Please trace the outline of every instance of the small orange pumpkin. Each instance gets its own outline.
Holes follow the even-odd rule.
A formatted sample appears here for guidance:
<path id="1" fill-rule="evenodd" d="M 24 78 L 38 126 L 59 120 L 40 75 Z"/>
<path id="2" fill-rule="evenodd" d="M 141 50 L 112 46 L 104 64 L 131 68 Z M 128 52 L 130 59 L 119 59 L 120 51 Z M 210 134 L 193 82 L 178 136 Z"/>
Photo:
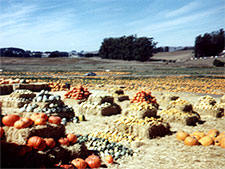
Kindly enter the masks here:
<path id="1" fill-rule="evenodd" d="M 70 134 L 67 135 L 67 137 L 69 141 L 69 142 L 74 143 L 76 143 L 77 139 L 76 135 L 70 133 Z"/>
<path id="2" fill-rule="evenodd" d="M 48 116 L 44 113 L 39 113 L 39 117 L 42 118 L 43 118 L 47 121 L 48 120 Z"/>
<path id="3" fill-rule="evenodd" d="M 14 123 L 14 127 L 17 129 L 21 129 L 26 127 L 26 123 L 24 121 L 20 120 L 19 120 Z"/>
<path id="4" fill-rule="evenodd" d="M 182 131 L 178 131 L 176 134 L 176 138 L 181 141 L 184 141 L 187 136 L 188 138 L 189 134 L 186 132 Z"/>
<path id="5" fill-rule="evenodd" d="M 61 138 L 57 141 L 62 145 L 64 145 L 68 146 L 69 144 L 69 140 L 66 138 Z"/>
<path id="6" fill-rule="evenodd" d="M 225 135 L 220 135 L 218 136 L 214 139 L 214 143 L 216 146 L 220 146 L 221 140 L 224 136 L 225 138 Z"/>
<path id="7" fill-rule="evenodd" d="M 47 146 L 50 148 L 56 147 L 55 146 L 56 144 L 53 138 L 44 138 L 45 141 Z"/>
<path id="8" fill-rule="evenodd" d="M 204 146 L 208 146 L 213 144 L 213 139 L 209 136 L 205 136 L 203 137 L 199 140 L 199 143 Z"/>
<path id="9" fill-rule="evenodd" d="M 34 121 L 38 118 L 39 118 L 39 113 L 33 113 L 30 117 L 31 120 Z"/>
<path id="10" fill-rule="evenodd" d="M 33 122 L 30 118 L 26 117 L 22 117 L 24 118 L 19 119 L 25 122 L 25 127 L 28 127 L 32 125 L 33 123 Z"/>
<path id="11" fill-rule="evenodd" d="M 61 118 L 58 116 L 50 116 L 48 120 L 50 123 L 55 124 L 60 124 L 61 122 Z"/>
<path id="12" fill-rule="evenodd" d="M 8 115 L 7 115 L 2 118 L 2 123 L 6 126 L 14 126 L 14 123 L 20 119 L 21 118 L 17 115 L 12 114 Z"/>
<path id="13" fill-rule="evenodd" d="M 43 118 L 37 118 L 34 122 L 35 125 L 45 125 L 46 124 L 46 120 Z"/>
<path id="14" fill-rule="evenodd" d="M 86 161 L 80 158 L 77 158 L 73 160 L 72 161 L 71 163 L 78 169 L 85 169 L 87 167 L 87 163 L 85 162 Z"/>
<path id="15" fill-rule="evenodd" d="M 191 146 L 198 145 L 198 141 L 195 137 L 189 136 L 185 138 L 184 143 L 186 145 Z"/>
<path id="16" fill-rule="evenodd" d="M 208 131 L 207 136 L 208 136 L 212 137 L 213 141 L 219 134 L 219 131 L 216 129 L 212 129 Z"/>
<path id="17" fill-rule="evenodd" d="M 110 164 L 114 163 L 113 162 L 113 158 L 112 155 L 107 155 L 105 158 L 106 162 Z"/>
<path id="18" fill-rule="evenodd" d="M 4 133 L 4 130 L 1 126 L 0 128 L 0 137 L 2 137 Z"/>
<path id="19" fill-rule="evenodd" d="M 89 156 L 85 159 L 86 164 L 87 163 L 90 168 L 99 168 L 101 165 L 101 158 L 100 160 L 99 156 L 93 154 Z"/>

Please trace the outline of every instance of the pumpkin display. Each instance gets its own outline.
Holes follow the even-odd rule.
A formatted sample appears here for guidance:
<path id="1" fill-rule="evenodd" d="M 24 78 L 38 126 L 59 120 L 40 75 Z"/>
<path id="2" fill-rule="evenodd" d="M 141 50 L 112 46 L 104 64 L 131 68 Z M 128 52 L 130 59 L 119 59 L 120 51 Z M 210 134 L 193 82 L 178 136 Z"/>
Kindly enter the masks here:
<path id="1" fill-rule="evenodd" d="M 43 118 L 37 118 L 34 122 L 35 125 L 45 125 L 46 124 L 46 120 Z"/>
<path id="2" fill-rule="evenodd" d="M 48 120 L 50 122 L 48 123 L 56 124 L 60 124 L 61 122 L 61 118 L 58 116 L 50 116 Z"/>
<path id="3" fill-rule="evenodd" d="M 45 139 L 41 139 L 43 138 L 36 136 L 32 136 L 34 137 L 30 137 L 28 140 L 27 146 L 31 147 L 35 149 L 37 149 L 41 151 L 45 149 L 46 145 L 45 141 L 43 140 Z"/>
<path id="4" fill-rule="evenodd" d="M 2 137 L 4 133 L 4 130 L 1 126 L 0 128 L 0 137 Z"/>
<path id="5" fill-rule="evenodd" d="M 44 138 L 44 140 L 46 144 L 49 148 L 51 148 L 55 147 L 56 143 L 53 138 Z"/>
<path id="6" fill-rule="evenodd" d="M 22 121 L 23 120 L 19 120 L 14 123 L 14 127 L 17 129 L 25 128 L 26 126 L 26 122 Z"/>
<path id="7" fill-rule="evenodd" d="M 2 118 L 2 123 L 6 126 L 14 126 L 14 123 L 20 119 L 21 118 L 17 115 L 12 114 L 8 115 L 7 115 Z"/>
<path id="8" fill-rule="evenodd" d="M 99 168 L 101 165 L 101 158 L 100 160 L 99 156 L 93 154 L 89 156 L 85 159 L 86 164 L 87 163 L 90 168 Z"/>
<path id="9" fill-rule="evenodd" d="M 213 141 L 219 134 L 219 131 L 216 129 L 212 129 L 208 131 L 207 136 L 208 136 L 212 137 Z"/>
<path id="10" fill-rule="evenodd" d="M 199 141 L 200 144 L 204 146 L 208 146 L 213 144 L 213 140 L 212 137 L 208 136 L 203 136 L 205 137 L 202 137 Z"/>
<path id="11" fill-rule="evenodd" d="M 76 135 L 70 133 L 70 134 L 67 135 L 67 140 L 68 138 L 69 142 L 74 143 L 76 143 L 77 139 Z"/>
<path id="12" fill-rule="evenodd" d="M 62 145 L 64 145 L 68 146 L 69 145 L 69 141 L 68 138 L 61 138 L 57 141 Z"/>
<path id="13" fill-rule="evenodd" d="M 198 145 L 198 141 L 195 137 L 189 136 L 185 138 L 184 143 L 185 145 L 192 146 Z"/>
<path id="14" fill-rule="evenodd" d="M 66 93 L 64 96 L 66 97 L 64 98 L 71 98 L 77 100 L 83 100 L 88 98 L 91 93 L 88 91 L 88 89 L 81 86 L 77 88 L 74 88 Z"/>
<path id="15" fill-rule="evenodd" d="M 188 138 L 189 134 L 186 132 L 182 131 L 178 131 L 176 134 L 176 138 L 181 141 L 184 141 L 187 136 Z"/>
<path id="16" fill-rule="evenodd" d="M 107 155 L 105 158 L 106 162 L 110 164 L 114 163 L 113 162 L 113 158 L 112 155 Z"/>
<path id="17" fill-rule="evenodd" d="M 87 163 L 85 162 L 86 161 L 80 158 L 77 158 L 73 160 L 72 161 L 71 163 L 78 169 L 85 169 L 87 167 Z"/>

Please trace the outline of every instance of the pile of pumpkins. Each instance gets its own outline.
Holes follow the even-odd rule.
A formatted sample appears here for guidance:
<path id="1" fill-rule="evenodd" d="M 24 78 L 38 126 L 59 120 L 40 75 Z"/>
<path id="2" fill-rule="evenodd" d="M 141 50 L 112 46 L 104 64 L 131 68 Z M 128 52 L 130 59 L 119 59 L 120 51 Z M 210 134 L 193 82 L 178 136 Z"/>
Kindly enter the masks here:
<path id="1" fill-rule="evenodd" d="M 52 82 L 50 83 L 49 84 L 50 89 L 51 87 L 51 91 L 64 91 L 68 90 L 68 89 L 66 85 L 67 84 L 57 83 L 59 82 L 56 83 Z"/>
<path id="2" fill-rule="evenodd" d="M 210 129 L 207 134 L 203 132 L 199 131 L 196 131 L 191 134 L 188 133 L 184 131 L 179 131 L 176 133 L 176 137 L 179 141 L 183 141 L 185 145 L 190 146 L 200 145 L 207 146 L 214 145 L 222 147 L 220 148 L 225 148 L 225 132 L 221 132 L 221 133 L 216 129 Z"/>
<path id="3" fill-rule="evenodd" d="M 131 101 L 131 103 L 147 102 L 148 104 L 152 103 L 153 104 L 157 104 L 156 98 L 153 96 L 152 97 L 150 90 L 149 92 L 141 91 L 139 92 L 137 92 L 134 97 Z"/>
<path id="4" fill-rule="evenodd" d="M 87 88 L 85 88 L 82 86 L 81 86 L 77 88 L 74 88 L 66 93 L 64 96 L 66 97 L 64 98 L 69 98 L 77 100 L 85 100 L 89 98 L 87 97 L 89 97 L 91 93 L 89 92 Z"/>
<path id="5" fill-rule="evenodd" d="M 6 126 L 12 126 L 17 129 L 20 129 L 29 127 L 33 125 L 44 125 L 48 122 L 54 124 L 60 124 L 61 122 L 61 118 L 57 116 L 52 116 L 48 117 L 45 113 L 33 113 L 30 118 L 26 117 L 21 117 L 17 115 L 13 114 L 11 114 L 7 115 L 2 118 L 2 123 Z"/>

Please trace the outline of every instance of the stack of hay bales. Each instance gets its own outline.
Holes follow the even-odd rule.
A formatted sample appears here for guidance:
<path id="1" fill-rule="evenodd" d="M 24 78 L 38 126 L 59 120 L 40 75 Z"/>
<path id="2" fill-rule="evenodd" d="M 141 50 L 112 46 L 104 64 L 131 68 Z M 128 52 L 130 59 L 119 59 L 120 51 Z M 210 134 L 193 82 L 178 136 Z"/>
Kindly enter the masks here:
<path id="1" fill-rule="evenodd" d="M 112 96 L 103 94 L 92 94 L 88 99 L 87 101 L 80 104 L 78 112 L 81 114 L 85 115 L 88 114 L 96 115 L 109 116 L 119 114 L 121 113 L 121 109 L 119 105 L 114 102 L 114 98 Z"/>
<path id="2" fill-rule="evenodd" d="M 212 97 L 207 95 L 205 96 L 200 97 L 198 101 L 194 106 L 194 110 L 198 112 L 199 112 L 200 115 L 208 115 L 216 117 L 220 117 L 224 116 L 225 102 L 225 96 L 221 97 L 220 102 L 216 103 L 218 102 Z"/>
<path id="3" fill-rule="evenodd" d="M 1 100 L 3 103 L 3 107 L 20 108 L 24 106 L 24 105 L 29 103 L 33 100 L 32 99 L 37 95 L 35 94 L 29 90 L 25 90 L 21 89 L 22 90 L 16 90 L 7 97 L 1 98 Z"/>
<path id="4" fill-rule="evenodd" d="M 192 104 L 185 100 L 178 98 L 175 100 L 170 101 L 166 109 L 162 110 L 159 114 L 165 121 L 170 122 L 176 122 L 181 123 L 184 125 L 196 125 L 197 122 L 200 122 L 200 115 L 196 112 L 193 109 L 193 108 Z"/>

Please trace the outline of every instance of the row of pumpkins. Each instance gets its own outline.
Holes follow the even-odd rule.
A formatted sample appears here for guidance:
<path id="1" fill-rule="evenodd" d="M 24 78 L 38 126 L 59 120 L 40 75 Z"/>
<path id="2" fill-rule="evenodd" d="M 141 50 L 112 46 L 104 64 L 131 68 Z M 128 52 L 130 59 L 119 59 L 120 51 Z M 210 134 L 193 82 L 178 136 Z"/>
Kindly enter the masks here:
<path id="1" fill-rule="evenodd" d="M 212 129 L 207 132 L 209 133 L 205 133 L 200 131 L 196 131 L 190 134 L 184 131 L 179 131 L 176 133 L 176 137 L 179 141 L 183 141 L 185 145 L 191 146 L 200 145 L 207 146 L 214 145 L 219 146 L 223 148 L 225 148 L 225 132 L 221 132 L 221 133 L 216 129 Z"/>

